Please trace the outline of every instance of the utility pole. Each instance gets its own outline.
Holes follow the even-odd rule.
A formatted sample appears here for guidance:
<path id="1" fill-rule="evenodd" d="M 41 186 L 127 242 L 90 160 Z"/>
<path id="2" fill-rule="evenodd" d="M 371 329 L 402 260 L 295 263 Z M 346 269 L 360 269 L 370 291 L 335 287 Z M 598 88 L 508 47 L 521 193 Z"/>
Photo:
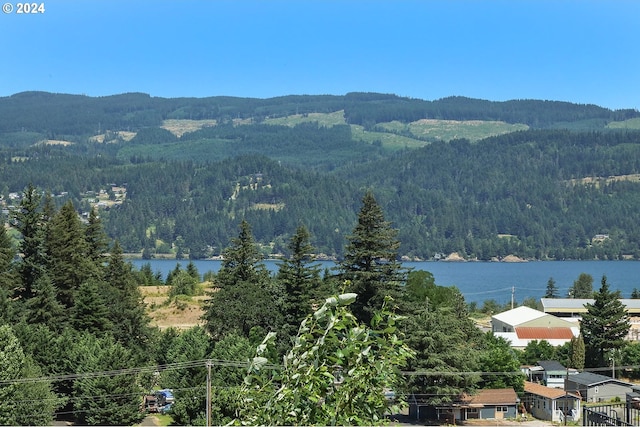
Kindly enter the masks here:
<path id="1" fill-rule="evenodd" d="M 614 356 L 611 357 L 612 365 L 612 378 L 615 379 L 615 353 Z"/>
<path id="2" fill-rule="evenodd" d="M 515 288 L 516 287 L 512 286 L 511 299 L 511 308 L 513 311 L 514 307 L 514 296 Z"/>
<path id="3" fill-rule="evenodd" d="M 211 403 L 212 399 L 211 392 L 211 360 L 207 360 L 206 363 L 207 370 L 206 403 L 206 425 L 207 427 L 211 426 Z"/>

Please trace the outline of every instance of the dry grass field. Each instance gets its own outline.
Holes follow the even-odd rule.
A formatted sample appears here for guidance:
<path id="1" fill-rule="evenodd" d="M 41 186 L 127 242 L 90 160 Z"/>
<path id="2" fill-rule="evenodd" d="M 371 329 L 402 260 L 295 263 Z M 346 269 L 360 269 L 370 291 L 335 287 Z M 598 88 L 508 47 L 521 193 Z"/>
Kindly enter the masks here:
<path id="1" fill-rule="evenodd" d="M 170 286 L 144 286 L 139 288 L 144 299 L 148 313 L 152 320 L 152 325 L 164 329 L 171 327 L 178 329 L 187 329 L 197 325 L 203 325 L 201 318 L 204 313 L 203 304 L 208 297 L 206 295 L 190 297 L 182 296 L 170 300 L 169 296 Z"/>

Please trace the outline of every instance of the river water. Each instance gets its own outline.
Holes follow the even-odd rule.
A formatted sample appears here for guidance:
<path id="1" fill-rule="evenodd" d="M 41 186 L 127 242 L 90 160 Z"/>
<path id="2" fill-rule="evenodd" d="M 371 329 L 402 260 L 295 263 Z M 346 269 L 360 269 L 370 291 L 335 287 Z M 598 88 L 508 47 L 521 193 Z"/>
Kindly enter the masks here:
<path id="1" fill-rule="evenodd" d="M 407 262 L 402 264 L 411 269 L 430 271 L 434 276 L 436 283 L 441 286 L 456 286 L 463 294 L 467 303 L 472 302 L 480 303 L 486 300 L 494 300 L 501 304 L 510 303 L 513 291 L 515 302 L 521 302 L 526 298 L 532 297 L 538 299 L 544 295 L 549 278 L 554 278 L 560 297 L 564 297 L 573 283 L 581 273 L 590 274 L 594 279 L 594 290 L 599 289 L 602 276 L 606 275 L 611 290 L 620 290 L 623 298 L 629 298 L 634 288 L 640 289 L 640 261 L 537 261 L 518 263 L 490 262 Z M 148 262 L 151 266 L 152 271 L 161 273 L 163 278 L 179 264 L 185 269 L 190 260 L 136 260 L 129 260 L 137 269 Z M 217 272 L 222 264 L 217 260 L 195 260 L 194 263 L 200 274 L 210 271 Z M 264 265 L 274 273 L 278 268 L 278 261 L 266 260 Z M 332 268 L 336 263 L 324 261 L 318 263 L 324 268 Z"/>

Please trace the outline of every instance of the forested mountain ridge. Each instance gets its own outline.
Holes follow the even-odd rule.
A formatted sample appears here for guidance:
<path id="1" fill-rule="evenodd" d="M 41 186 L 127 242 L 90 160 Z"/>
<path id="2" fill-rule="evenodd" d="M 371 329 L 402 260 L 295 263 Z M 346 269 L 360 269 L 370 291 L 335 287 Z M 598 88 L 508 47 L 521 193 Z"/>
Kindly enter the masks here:
<path id="1" fill-rule="evenodd" d="M 0 133 L 17 132 L 35 132 L 53 135 L 82 135 L 98 133 L 102 130 L 138 130 L 145 127 L 160 126 L 165 119 L 190 119 L 194 120 L 213 119 L 222 121 L 239 118 L 261 120 L 267 117 L 275 117 L 322 112 L 327 113 L 344 110 L 347 123 L 370 126 L 375 124 L 397 120 L 406 123 L 422 119 L 503 121 L 509 123 L 524 123 L 535 128 L 565 127 L 570 122 L 594 121 L 589 127 L 602 127 L 610 121 L 620 121 L 640 116 L 638 111 L 630 109 L 614 111 L 594 105 L 571 104 L 567 102 L 532 100 L 517 100 L 498 102 L 459 97 L 450 97 L 431 101 L 374 93 L 350 93 L 344 96 L 326 95 L 292 95 L 266 99 L 219 96 L 204 98 L 160 98 L 141 93 L 131 93 L 100 97 L 91 97 L 83 95 L 55 94 L 44 92 L 24 92 L 6 97 L 0 97 Z"/>
<path id="2" fill-rule="evenodd" d="M 317 251 L 340 257 L 346 232 L 353 226 L 357 202 L 366 188 L 372 188 L 400 234 L 401 254 L 422 259 L 457 251 L 468 258 L 489 259 L 510 254 L 539 259 L 640 257 L 640 185 L 634 175 L 640 173 L 640 134 L 632 129 L 640 114 L 634 110 L 613 111 L 596 106 L 532 100 L 495 102 L 456 97 L 427 101 L 380 94 L 354 93 L 343 96 L 289 96 L 267 99 L 222 97 L 163 99 L 141 94 L 125 94 L 99 98 L 31 92 L 0 98 L 0 150 L 3 205 L 11 206 L 10 193 L 19 193 L 30 183 L 55 194 L 59 204 L 70 198 L 78 210 L 86 212 L 95 201 L 87 195 L 118 186 L 127 187 L 125 202 L 101 213 L 108 234 L 120 241 L 126 251 L 177 254 L 196 258 L 218 254 L 235 232 L 239 219 L 247 219 L 265 253 L 286 252 L 286 241 L 300 223 L 311 231 Z M 434 137 L 418 132 L 417 123 L 435 119 L 453 121 L 458 128 L 447 137 Z M 489 123 L 476 142 L 454 137 L 463 124 L 468 127 Z M 180 134 L 166 129 L 166 120 L 203 120 Z M 44 140 L 73 142 L 68 146 L 34 143 Z"/>

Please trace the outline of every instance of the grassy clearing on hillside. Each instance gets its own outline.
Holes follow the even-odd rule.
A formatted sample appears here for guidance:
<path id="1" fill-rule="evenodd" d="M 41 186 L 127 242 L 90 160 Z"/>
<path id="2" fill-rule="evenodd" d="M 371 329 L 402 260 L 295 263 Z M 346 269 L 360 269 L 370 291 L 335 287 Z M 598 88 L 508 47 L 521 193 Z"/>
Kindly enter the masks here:
<path id="1" fill-rule="evenodd" d="M 207 126 L 213 126 L 217 125 L 217 120 L 200 120 L 178 119 L 170 119 L 164 120 L 161 127 L 169 131 L 178 137 L 180 137 L 184 134 L 189 132 L 193 132 Z"/>
<path id="2" fill-rule="evenodd" d="M 271 118 L 263 120 L 265 124 L 290 126 L 292 127 L 301 123 L 308 122 L 316 122 L 321 126 L 329 127 L 337 125 L 346 124 L 344 117 L 344 111 L 340 110 L 332 113 L 318 113 L 300 114 L 277 118 Z"/>
<path id="3" fill-rule="evenodd" d="M 438 139 L 448 141 L 454 139 L 465 138 L 471 141 L 475 141 L 492 136 L 523 130 L 530 128 L 524 124 L 511 124 L 499 121 L 482 121 L 478 120 L 466 121 L 423 119 L 407 124 L 396 121 L 378 124 L 377 126 L 390 132 L 394 132 L 398 133 L 409 132 L 417 137 Z"/>
<path id="4" fill-rule="evenodd" d="M 614 129 L 640 129 L 640 118 L 633 118 L 628 120 L 608 123 L 605 128 Z"/>

